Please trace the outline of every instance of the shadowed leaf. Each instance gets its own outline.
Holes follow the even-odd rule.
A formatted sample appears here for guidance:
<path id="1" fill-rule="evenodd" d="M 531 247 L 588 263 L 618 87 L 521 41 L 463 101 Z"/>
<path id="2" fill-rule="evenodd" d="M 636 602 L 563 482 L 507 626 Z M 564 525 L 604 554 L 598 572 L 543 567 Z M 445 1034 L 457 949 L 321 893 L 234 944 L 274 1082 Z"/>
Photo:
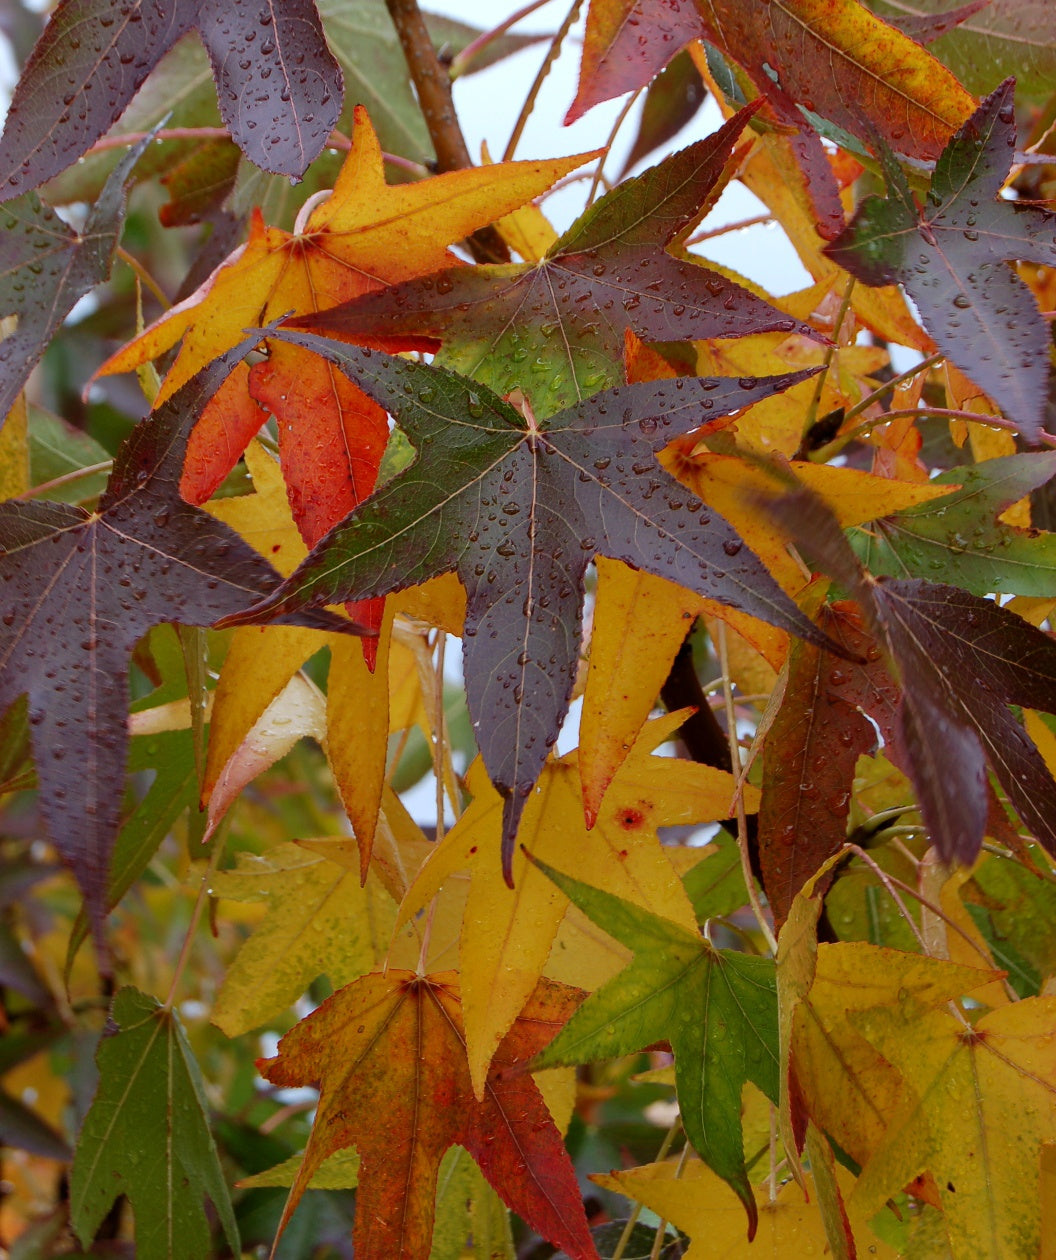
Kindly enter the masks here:
<path id="1" fill-rule="evenodd" d="M 489 775 L 504 797 L 504 868 L 508 877 L 518 821 L 567 710 L 576 671 L 587 564 L 599 553 L 672 580 L 787 630 L 824 643 L 822 634 L 800 613 L 722 518 L 703 512 L 701 502 L 660 468 L 654 456 L 673 435 L 802 379 L 800 375 L 741 381 L 688 378 L 633 385 L 599 394 L 539 425 L 481 386 L 448 372 L 280 329 L 276 336 L 326 356 L 396 417 L 418 451 L 418 458 L 326 536 L 276 596 L 226 625 L 266 621 L 282 608 L 380 596 L 455 570 L 468 595 L 463 655 L 470 713 Z"/>

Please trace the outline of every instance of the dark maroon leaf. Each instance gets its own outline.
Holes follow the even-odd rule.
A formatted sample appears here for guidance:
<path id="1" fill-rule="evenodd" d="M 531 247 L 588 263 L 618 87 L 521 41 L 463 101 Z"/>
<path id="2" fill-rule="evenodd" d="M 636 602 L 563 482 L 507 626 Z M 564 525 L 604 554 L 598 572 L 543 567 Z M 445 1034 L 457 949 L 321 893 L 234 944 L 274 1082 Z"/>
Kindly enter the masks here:
<path id="1" fill-rule="evenodd" d="M 467 591 L 464 661 L 469 710 L 488 773 L 505 800 L 504 853 L 507 875 L 518 821 L 567 710 L 578 661 L 585 572 L 594 555 L 602 554 L 674 581 L 819 643 L 826 639 L 790 601 L 732 529 L 661 468 L 654 456 L 672 437 L 804 379 L 805 373 L 748 381 L 684 378 L 627 386 L 597 395 L 538 424 L 476 382 L 434 368 L 280 329 L 283 339 L 323 354 L 401 422 L 419 456 L 325 536 L 283 587 L 253 609 L 226 620 L 225 625 L 256 623 L 304 606 L 381 596 L 455 570 Z"/>
<path id="2" fill-rule="evenodd" d="M 0 343 L 0 427 L 49 342 L 79 299 L 108 278 L 124 218 L 126 202 L 126 181 L 148 141 L 133 147 L 111 173 L 81 232 L 75 232 L 32 192 L 0 206 L 0 315 L 18 315 L 18 327 Z"/>
<path id="3" fill-rule="evenodd" d="M 827 858 L 838 851 L 845 840 L 853 779 L 858 757 L 876 748 L 875 730 L 854 704 L 845 702 L 836 688 L 845 681 L 850 663 L 811 643 L 795 640 L 789 652 L 787 682 L 781 704 L 765 744 L 758 836 L 764 887 L 778 927 L 783 924 L 796 894 Z M 819 623 L 836 641 L 841 641 L 842 620 L 823 606 Z"/>
<path id="4" fill-rule="evenodd" d="M 882 153 L 888 188 L 888 198 L 870 197 L 862 204 L 845 232 L 826 251 L 842 266 L 869 285 L 903 284 L 917 305 L 927 327 L 944 353 L 991 397 L 1029 440 L 1037 440 L 1043 427 L 1052 337 L 1029 290 L 1007 264 L 1014 259 L 1056 266 L 1056 216 L 1036 207 L 1015 205 L 999 197 L 1013 157 L 1016 140 L 1012 79 L 1005 81 L 979 108 L 956 134 L 938 159 L 926 207 L 918 209 L 895 159 L 886 150 Z"/>
<path id="5" fill-rule="evenodd" d="M 705 35 L 705 25 L 693 4 L 674 0 L 621 0 L 617 3 L 592 3 L 588 12 L 577 96 L 564 119 L 566 126 L 574 122 L 596 104 L 644 87 L 665 67 L 686 44 Z"/>
<path id="6" fill-rule="evenodd" d="M 34 49 L 14 93 L 0 148 L 0 186 L 8 196 L 32 189 L 69 166 L 112 126 L 164 53 L 194 26 L 198 28 L 211 58 L 223 118 L 246 155 L 265 170 L 298 178 L 321 152 L 341 110 L 342 75 L 325 42 L 313 0 L 167 0 L 61 0 Z"/>
<path id="7" fill-rule="evenodd" d="M 843 532 L 826 504 L 804 489 L 766 508 L 807 553 L 818 556 L 840 581 L 854 591 L 866 617 L 894 663 L 902 685 L 902 699 L 892 728 L 881 727 L 895 760 L 911 776 L 932 841 L 943 859 L 971 862 L 978 853 L 987 824 L 988 798 L 985 768 L 987 760 L 1025 823 L 1051 852 L 1056 852 L 1056 784 L 1035 745 L 1007 707 L 1012 704 L 1056 712 L 1056 641 L 999 604 L 958 588 L 919 580 L 873 579 L 858 569 Z M 871 681 L 862 689 L 862 666 L 840 666 L 841 687 L 857 686 L 863 707 L 870 712 L 869 693 L 880 699 L 875 720 L 890 723 L 890 702 L 883 689 Z M 864 670 L 880 659 L 866 650 Z M 855 642 L 836 634 L 846 648 Z"/>
<path id="8" fill-rule="evenodd" d="M 4 609 L 0 624 L 0 712 L 26 692 L 44 817 L 51 837 L 77 876 L 98 938 L 105 913 L 109 856 L 119 824 L 127 745 L 127 663 L 137 640 L 152 626 L 164 622 L 205 626 L 256 601 L 280 581 L 272 567 L 225 524 L 179 498 L 178 487 L 186 438 L 200 409 L 252 343 L 247 343 L 204 370 L 135 430 L 120 450 L 97 513 L 60 503 L 10 500 L 0 504 L 0 581 Z M 284 615 L 283 620 L 316 628 L 350 630 L 352 624 L 323 610 Z"/>
<path id="9" fill-rule="evenodd" d="M 551 249 L 541 264 L 459 267 L 396 285 L 326 311 L 290 321 L 290 325 L 338 335 L 344 339 L 403 333 L 424 334 L 444 342 L 437 363 L 479 380 L 502 395 L 518 389 L 528 394 L 535 414 L 541 419 L 623 379 L 623 347 L 627 328 L 646 340 L 671 341 L 744 335 L 761 331 L 814 333 L 719 274 L 664 250 L 687 234 L 720 193 L 735 140 L 753 110 L 750 106 L 731 119 L 721 130 L 613 190 L 589 209 Z"/>

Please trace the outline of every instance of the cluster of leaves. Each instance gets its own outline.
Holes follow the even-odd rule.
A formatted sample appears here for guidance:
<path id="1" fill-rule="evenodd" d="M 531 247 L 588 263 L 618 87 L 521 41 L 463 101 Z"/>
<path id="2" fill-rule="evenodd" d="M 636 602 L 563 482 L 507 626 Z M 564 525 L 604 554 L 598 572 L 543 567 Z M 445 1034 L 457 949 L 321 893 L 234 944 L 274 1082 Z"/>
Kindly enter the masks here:
<path id="1" fill-rule="evenodd" d="M 0 145 L 0 909 L 0 1141 L 6 1152 L 0 1242 L 14 1256 L 102 1255 L 123 1239 L 144 1259 L 233 1255 L 276 1238 L 273 1255 L 379 1259 L 797 1254 L 1036 1257 L 1056 1224 L 1056 641 L 1056 545 L 1050 544 L 1056 217 L 1044 204 L 1056 165 L 1056 48 L 1045 1 L 936 2 L 591 0 L 573 118 L 617 95 L 645 93 L 639 132 L 619 180 L 603 178 L 609 152 L 471 165 L 448 99 L 450 79 L 533 42 L 428 18 L 410 1 L 60 0 L 42 31 L 23 9 L 8 31 L 24 63 Z M 707 218 L 734 182 L 753 192 L 800 257 L 810 285 L 779 296 L 706 259 Z M 549 191 L 593 165 L 585 210 L 561 235 L 544 214 Z M 663 150 L 708 98 L 722 124 L 674 153 Z M 449 680 L 448 637 L 461 637 L 464 687 Z"/>

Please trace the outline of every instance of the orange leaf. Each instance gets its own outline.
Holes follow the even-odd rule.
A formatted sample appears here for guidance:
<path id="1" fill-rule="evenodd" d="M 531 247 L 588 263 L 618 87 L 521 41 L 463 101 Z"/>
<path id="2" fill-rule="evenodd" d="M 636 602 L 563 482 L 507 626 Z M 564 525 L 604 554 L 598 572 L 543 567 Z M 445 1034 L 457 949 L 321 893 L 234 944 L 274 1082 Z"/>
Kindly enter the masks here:
<path id="1" fill-rule="evenodd" d="M 280 1087 L 318 1083 L 321 1094 L 313 1130 L 279 1227 L 284 1228 L 317 1168 L 332 1153 L 355 1146 L 360 1156 L 354 1239 L 355 1255 L 363 1260 L 427 1260 L 432 1237 L 437 1174 L 444 1151 L 456 1143 L 469 1151 L 499 1195 L 533 1228 L 575 1260 L 598 1260 L 583 1212 L 574 1169 L 533 1077 L 520 1068 L 552 1038 L 576 1008 L 580 995 L 574 988 L 542 981 L 498 1050 L 488 1075 L 483 1100 L 476 1101 L 470 1081 L 457 976 L 452 971 L 425 976 L 394 969 L 366 975 L 338 992 L 281 1039 L 278 1056 L 259 1065 L 264 1077 Z"/>

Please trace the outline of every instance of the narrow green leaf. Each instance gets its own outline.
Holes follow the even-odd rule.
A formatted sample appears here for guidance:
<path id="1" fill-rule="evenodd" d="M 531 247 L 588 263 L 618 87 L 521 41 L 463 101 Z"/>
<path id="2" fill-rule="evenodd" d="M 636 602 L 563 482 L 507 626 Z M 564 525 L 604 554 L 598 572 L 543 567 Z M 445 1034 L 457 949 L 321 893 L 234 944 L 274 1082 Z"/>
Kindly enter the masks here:
<path id="1" fill-rule="evenodd" d="M 137 1256 L 142 1260 L 198 1260 L 211 1253 L 210 1231 L 202 1196 L 212 1199 L 230 1248 L 240 1255 L 238 1230 L 209 1126 L 203 1083 L 185 1035 L 174 1013 L 161 1007 L 155 999 L 129 986 L 116 994 L 111 1015 L 119 1030 L 101 1042 L 97 1057 L 101 1082 L 83 1127 L 71 1175 L 71 1225 L 83 1245 L 87 1247 L 118 1194 L 128 1195 L 135 1216 Z"/>

